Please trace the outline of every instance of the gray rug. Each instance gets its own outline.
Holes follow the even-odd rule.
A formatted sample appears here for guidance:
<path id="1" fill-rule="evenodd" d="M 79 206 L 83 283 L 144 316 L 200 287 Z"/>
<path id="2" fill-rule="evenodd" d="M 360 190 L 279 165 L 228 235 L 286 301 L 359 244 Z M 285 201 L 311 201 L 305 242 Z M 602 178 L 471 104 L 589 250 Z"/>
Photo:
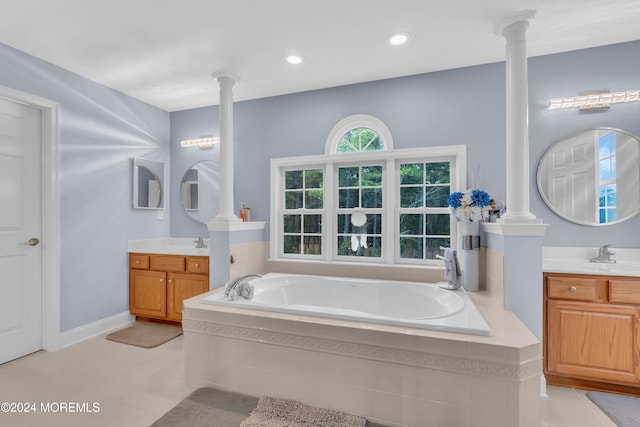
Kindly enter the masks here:
<path id="1" fill-rule="evenodd" d="M 249 417 L 258 404 L 258 398 L 236 393 L 224 391 L 212 388 L 205 387 L 196 390 L 180 402 L 173 408 L 153 423 L 151 427 L 238 427 L 245 419 Z M 386 427 L 377 423 L 367 422 L 365 427 Z"/>
<path id="2" fill-rule="evenodd" d="M 612 421 L 614 421 L 618 427 L 635 427 L 640 426 L 640 398 L 626 395 L 593 391 L 586 394 Z"/>
<path id="3" fill-rule="evenodd" d="M 134 324 L 124 329 L 112 333 L 106 336 L 106 339 L 113 341 L 136 346 L 146 348 L 151 348 L 156 347 L 177 337 L 182 334 L 182 329 L 178 327 L 146 322 L 137 322 Z"/>

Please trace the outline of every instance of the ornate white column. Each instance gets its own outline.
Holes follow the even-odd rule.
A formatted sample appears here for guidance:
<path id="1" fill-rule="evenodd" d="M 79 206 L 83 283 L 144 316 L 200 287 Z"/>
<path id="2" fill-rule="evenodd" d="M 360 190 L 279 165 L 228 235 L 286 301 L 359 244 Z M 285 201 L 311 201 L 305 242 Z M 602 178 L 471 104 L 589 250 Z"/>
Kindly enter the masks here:
<path id="1" fill-rule="evenodd" d="M 528 81 L 526 43 L 526 34 L 529 24 L 529 20 L 535 16 L 535 11 L 528 11 L 503 22 L 502 34 L 506 40 L 506 204 L 507 212 L 499 221 L 503 223 L 541 223 L 529 210 L 530 187 L 529 164 L 528 115 Z"/>
<path id="2" fill-rule="evenodd" d="M 234 78 L 224 75 L 219 75 L 213 74 L 220 86 L 219 116 L 220 126 L 220 168 L 219 211 L 214 220 L 216 222 L 238 222 L 242 221 L 234 214 L 234 200 L 233 191 L 234 169 L 234 151 L 233 128 L 233 98 L 232 89 L 235 82 Z"/>

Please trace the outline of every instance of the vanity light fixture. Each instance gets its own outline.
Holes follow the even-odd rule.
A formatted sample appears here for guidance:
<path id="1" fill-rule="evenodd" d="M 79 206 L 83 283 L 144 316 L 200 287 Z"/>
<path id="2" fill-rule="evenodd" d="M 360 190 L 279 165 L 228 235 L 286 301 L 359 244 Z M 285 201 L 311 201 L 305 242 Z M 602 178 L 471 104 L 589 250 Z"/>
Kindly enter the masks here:
<path id="1" fill-rule="evenodd" d="M 409 41 L 410 37 L 410 34 L 405 32 L 398 32 L 390 35 L 387 39 L 387 43 L 393 46 L 399 46 L 405 44 Z"/>
<path id="2" fill-rule="evenodd" d="M 622 92 L 612 92 L 605 91 L 586 93 L 573 97 L 558 98 L 550 99 L 548 103 L 549 109 L 572 108 L 577 108 L 580 110 L 603 109 L 610 108 L 611 104 L 618 103 L 622 103 L 640 101 L 640 90 L 631 90 Z"/>
<path id="3" fill-rule="evenodd" d="M 182 140 L 180 143 L 181 147 L 197 147 L 201 149 L 211 149 L 214 144 L 220 144 L 220 137 L 215 137 L 209 136 L 207 137 L 203 137 L 195 139 L 186 140 Z"/>

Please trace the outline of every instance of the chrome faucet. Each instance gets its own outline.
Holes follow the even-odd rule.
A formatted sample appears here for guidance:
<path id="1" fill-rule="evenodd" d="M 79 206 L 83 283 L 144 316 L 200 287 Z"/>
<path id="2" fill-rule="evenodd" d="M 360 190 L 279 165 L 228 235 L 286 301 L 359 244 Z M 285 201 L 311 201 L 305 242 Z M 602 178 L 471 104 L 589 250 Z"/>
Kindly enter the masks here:
<path id="1" fill-rule="evenodd" d="M 246 279 L 252 277 L 263 277 L 259 274 L 248 274 L 246 275 L 240 276 L 228 282 L 225 286 L 224 295 L 226 296 L 230 296 L 231 292 L 242 283 L 244 283 L 244 279 Z"/>
<path id="2" fill-rule="evenodd" d="M 616 253 L 614 252 L 609 251 L 609 249 L 610 245 L 606 244 L 608 245 L 604 245 L 598 249 L 598 254 L 595 258 L 591 258 L 589 262 L 598 263 L 616 263 L 616 260 L 611 259 L 610 257 Z"/>
<path id="3" fill-rule="evenodd" d="M 198 248 L 207 248 L 207 246 L 205 242 L 204 241 L 203 237 L 198 237 L 197 239 L 193 241 L 196 245 L 195 247 Z"/>

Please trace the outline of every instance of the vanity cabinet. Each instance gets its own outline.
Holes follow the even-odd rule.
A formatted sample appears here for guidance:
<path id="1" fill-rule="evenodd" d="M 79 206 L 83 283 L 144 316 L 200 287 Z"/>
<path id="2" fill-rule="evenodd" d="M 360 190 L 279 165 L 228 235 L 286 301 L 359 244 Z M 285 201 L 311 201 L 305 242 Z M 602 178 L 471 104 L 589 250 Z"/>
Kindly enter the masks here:
<path id="1" fill-rule="evenodd" d="M 182 322 L 182 300 L 204 293 L 209 290 L 209 258 L 205 256 L 191 256 L 129 253 L 129 299 L 130 313 L 140 318 L 161 320 L 171 322 Z"/>
<path id="2" fill-rule="evenodd" d="M 640 279 L 628 277 L 611 277 L 595 275 L 582 275 L 551 273 L 544 273 L 544 368 L 547 383 L 593 389 L 640 393 L 640 283 Z"/>

